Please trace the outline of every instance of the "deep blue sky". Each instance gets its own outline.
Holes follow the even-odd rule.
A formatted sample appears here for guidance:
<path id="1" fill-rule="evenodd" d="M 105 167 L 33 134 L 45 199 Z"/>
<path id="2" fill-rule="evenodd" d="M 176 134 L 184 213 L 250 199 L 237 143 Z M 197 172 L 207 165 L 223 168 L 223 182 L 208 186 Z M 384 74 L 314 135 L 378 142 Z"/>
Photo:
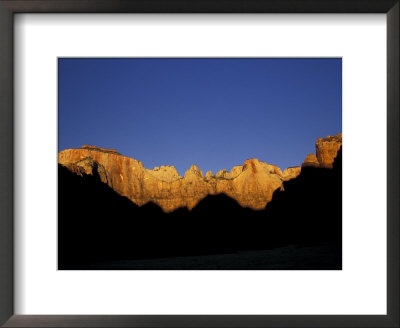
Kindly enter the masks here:
<path id="1" fill-rule="evenodd" d="M 212 59 L 168 59 L 110 58 L 92 59 L 60 58 L 58 62 L 59 98 L 59 151 L 69 148 L 79 148 L 84 144 L 116 149 L 122 154 L 142 161 L 146 168 L 163 165 L 174 165 L 181 175 L 193 164 L 197 164 L 204 172 L 211 170 L 215 173 L 224 168 L 229 170 L 235 165 L 241 165 L 247 158 L 256 158 L 283 168 L 300 165 L 308 153 L 315 152 L 315 142 L 317 138 L 340 133 L 342 129 L 342 59 L 275 59 L 271 58 L 255 59 L 250 58 Z"/>

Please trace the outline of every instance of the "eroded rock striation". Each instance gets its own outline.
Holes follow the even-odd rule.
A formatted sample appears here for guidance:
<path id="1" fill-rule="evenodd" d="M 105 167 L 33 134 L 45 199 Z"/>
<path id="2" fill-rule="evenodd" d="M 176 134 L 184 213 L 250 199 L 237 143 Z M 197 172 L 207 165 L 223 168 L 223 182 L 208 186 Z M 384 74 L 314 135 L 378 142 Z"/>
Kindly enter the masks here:
<path id="1" fill-rule="evenodd" d="M 141 206 L 151 201 L 159 205 L 166 213 L 181 207 L 193 208 L 202 199 L 208 195 L 223 193 L 236 200 L 240 205 L 254 209 L 263 209 L 272 198 L 274 191 L 283 187 L 283 182 L 296 177 L 300 174 L 301 168 L 297 167 L 286 168 L 283 172 L 277 166 L 254 159 L 247 159 L 243 165 L 235 166 L 230 171 L 222 170 L 214 175 L 210 171 L 205 174 L 195 165 L 191 166 L 182 178 L 173 166 L 162 166 L 151 169 L 146 169 L 140 161 L 121 155 L 115 150 L 91 146 L 84 146 L 79 149 L 66 149 L 59 153 L 59 163 L 78 175 L 88 174 L 97 176 L 119 194 L 125 196 L 138 205 Z M 319 152 L 324 165 L 328 166 L 332 157 L 335 147 L 318 140 L 317 157 Z"/>

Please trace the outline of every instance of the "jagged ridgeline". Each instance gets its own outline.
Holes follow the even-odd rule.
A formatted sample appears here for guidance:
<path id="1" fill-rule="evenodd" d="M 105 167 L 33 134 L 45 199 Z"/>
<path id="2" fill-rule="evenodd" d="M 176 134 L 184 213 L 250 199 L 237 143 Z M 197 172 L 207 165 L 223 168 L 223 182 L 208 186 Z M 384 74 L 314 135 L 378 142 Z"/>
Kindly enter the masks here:
<path id="1" fill-rule="evenodd" d="M 208 171 L 205 176 L 195 164 L 181 177 L 173 166 L 161 166 L 151 170 L 144 168 L 141 162 L 119 154 L 116 150 L 85 146 L 80 149 L 68 149 L 59 153 L 59 215 L 58 219 L 59 255 L 59 268 L 73 268 L 75 263 L 94 260 L 137 259 L 212 254 L 222 254 L 250 250 L 261 250 L 290 245 L 307 245 L 332 244 L 341 256 L 341 150 L 342 138 L 341 134 L 318 139 L 316 143 L 316 153 L 307 155 L 301 167 L 288 168 L 282 172 L 279 167 L 254 159 L 249 159 L 242 165 L 233 167 L 231 171 L 223 170 L 214 175 Z M 332 266 L 337 269 L 341 264 L 335 262 Z M 252 268 L 238 265 L 238 269 Z"/>
<path id="2" fill-rule="evenodd" d="M 298 176 L 301 170 L 301 166 L 284 169 L 283 173 L 279 167 L 254 159 L 245 160 L 244 165 L 234 166 L 230 172 L 223 170 L 214 175 L 208 171 L 204 177 L 203 172 L 195 165 L 192 165 L 182 178 L 173 166 L 166 166 L 156 167 L 152 170 L 145 168 L 140 161 L 121 155 L 115 150 L 89 146 L 84 146 L 80 149 L 67 149 L 59 153 L 59 163 L 78 175 L 88 174 L 92 176 L 95 172 L 104 183 L 108 185 L 119 194 L 128 198 L 137 205 L 141 206 L 151 201 L 158 205 L 167 213 L 182 207 L 193 208 L 202 199 L 208 195 L 214 195 L 223 193 L 237 201 L 241 206 L 256 209 L 263 209 L 271 199 L 275 190 L 282 189 L 283 183 Z M 317 139 L 316 146 L 316 154 L 308 154 L 302 166 L 331 167 L 342 142 L 340 135 Z"/>

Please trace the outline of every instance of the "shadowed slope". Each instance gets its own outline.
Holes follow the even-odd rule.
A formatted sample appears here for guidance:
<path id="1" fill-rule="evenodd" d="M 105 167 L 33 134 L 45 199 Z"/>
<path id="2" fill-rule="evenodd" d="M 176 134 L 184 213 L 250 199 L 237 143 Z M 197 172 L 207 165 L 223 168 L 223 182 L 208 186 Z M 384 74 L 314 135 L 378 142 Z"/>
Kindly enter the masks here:
<path id="1" fill-rule="evenodd" d="M 284 191 L 276 191 L 271 202 L 267 206 L 265 212 L 266 216 L 280 221 L 280 224 L 288 226 L 286 239 L 295 242 L 306 244 L 312 244 L 324 242 L 332 242 L 341 246 L 342 230 L 342 152 L 340 147 L 332 169 L 326 168 L 303 167 L 300 175 L 296 178 L 284 183 Z"/>

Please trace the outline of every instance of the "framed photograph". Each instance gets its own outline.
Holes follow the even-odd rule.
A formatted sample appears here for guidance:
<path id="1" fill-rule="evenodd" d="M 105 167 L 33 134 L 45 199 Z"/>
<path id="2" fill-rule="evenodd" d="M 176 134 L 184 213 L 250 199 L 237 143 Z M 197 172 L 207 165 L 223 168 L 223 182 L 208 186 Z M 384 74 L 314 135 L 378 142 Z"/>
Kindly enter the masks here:
<path id="1" fill-rule="evenodd" d="M 58 270 L 65 270 L 299 270 L 342 270 L 342 188 L 341 184 L 342 58 L 87 58 L 58 58 L 58 126 L 59 162 L 58 183 Z M 316 137 L 325 130 L 324 138 Z M 269 158 L 269 163 L 258 158 Z M 239 160 L 239 165 L 229 165 Z"/>
<path id="2" fill-rule="evenodd" d="M 0 321 L 5 327 L 84 326 L 179 326 L 251 327 L 350 326 L 398 327 L 399 193 L 399 1 L 302 2 L 290 0 L 281 2 L 182 2 L 91 1 L 83 3 L 64 1 L 1 1 L 1 141 L 1 223 Z"/>

